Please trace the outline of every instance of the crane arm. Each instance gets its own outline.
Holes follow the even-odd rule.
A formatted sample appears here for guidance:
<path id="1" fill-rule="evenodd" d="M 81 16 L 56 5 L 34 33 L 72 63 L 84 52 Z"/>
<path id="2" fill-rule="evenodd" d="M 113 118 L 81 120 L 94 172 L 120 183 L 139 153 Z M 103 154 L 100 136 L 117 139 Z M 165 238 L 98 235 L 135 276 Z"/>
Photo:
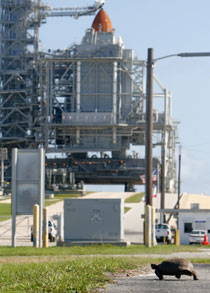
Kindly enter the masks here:
<path id="1" fill-rule="evenodd" d="M 95 14 L 95 12 L 103 6 L 105 2 L 105 0 L 96 0 L 94 4 L 91 6 L 80 7 L 64 8 L 55 8 L 45 7 L 45 8 L 41 14 L 43 14 L 44 17 L 64 17 L 68 16 L 69 17 L 73 17 L 77 18 L 81 16 L 87 15 L 91 15 Z"/>

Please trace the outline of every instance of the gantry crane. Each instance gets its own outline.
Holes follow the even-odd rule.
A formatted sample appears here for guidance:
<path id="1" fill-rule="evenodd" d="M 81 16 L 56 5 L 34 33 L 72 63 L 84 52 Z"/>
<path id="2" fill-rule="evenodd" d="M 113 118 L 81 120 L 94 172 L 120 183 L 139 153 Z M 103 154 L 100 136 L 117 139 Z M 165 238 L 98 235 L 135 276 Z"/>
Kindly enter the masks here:
<path id="1" fill-rule="evenodd" d="M 39 26 L 43 23 L 46 17 L 58 17 L 65 16 L 77 18 L 84 15 L 92 15 L 103 6 L 105 0 L 96 0 L 93 5 L 82 7 L 56 8 L 52 8 L 46 5 L 41 0 L 2 0 L 0 3 L 1 12 L 0 29 L 1 44 L 0 51 L 1 49 L 0 69 L 1 73 L 0 90 L 0 133 L 1 137 L 0 144 L 2 147 L 11 145 L 15 146 L 19 145 L 19 147 L 29 145 L 35 138 L 35 133 L 34 126 L 37 124 L 36 119 L 39 103 L 36 90 L 37 86 L 38 66 L 37 62 L 39 38 L 38 37 Z"/>
<path id="2" fill-rule="evenodd" d="M 44 10 L 44 15 L 48 17 L 64 17 L 68 16 L 69 17 L 73 17 L 77 19 L 78 17 L 87 15 L 91 15 L 95 14 L 95 12 L 103 6 L 105 2 L 105 0 L 96 0 L 94 4 L 91 6 L 92 5 L 82 7 L 78 7 L 56 8 L 50 8 L 48 5 Z"/>
<path id="3" fill-rule="evenodd" d="M 125 52 L 125 60 L 119 57 L 120 61 L 111 55 L 105 60 L 101 60 L 105 51 L 101 50 L 102 55 L 93 55 L 92 61 L 88 54 L 85 60 L 77 55 L 76 46 L 71 49 L 60 50 L 48 53 L 39 51 L 39 27 L 44 23 L 48 17 L 72 17 L 76 18 L 87 15 L 92 15 L 104 5 L 105 0 L 96 0 L 92 5 L 81 7 L 52 8 L 40 0 L 0 0 L 0 10 L 1 16 L 0 25 L 0 147 L 10 150 L 14 147 L 23 148 L 35 148 L 43 146 L 49 151 L 65 152 L 69 157 L 69 169 L 74 165 L 73 173 L 77 168 L 79 174 L 85 176 L 89 173 L 91 180 L 97 172 L 100 166 L 102 171 L 107 171 L 112 181 L 116 179 L 119 183 L 120 173 L 122 181 L 133 184 L 134 180 L 134 173 L 124 178 L 124 170 L 135 171 L 139 169 L 144 173 L 144 159 L 137 166 L 137 158 L 125 161 L 127 144 L 144 145 L 145 120 L 143 111 L 145 98 L 144 90 L 145 62 L 135 59 L 127 61 L 128 51 Z M 102 116 L 100 111 L 80 113 L 81 81 L 81 63 L 87 61 L 89 68 L 84 75 L 87 82 L 89 76 L 89 72 L 93 71 L 94 81 L 99 79 L 98 70 L 101 69 L 101 77 L 105 78 L 106 83 L 101 82 L 102 87 L 97 86 L 98 92 L 92 93 L 101 97 L 103 88 L 108 84 L 110 87 L 109 91 L 104 90 L 105 97 L 112 97 L 107 101 L 112 101 L 113 114 L 106 110 Z M 167 157 L 167 172 L 169 189 L 173 188 L 175 175 L 174 153 L 176 125 L 172 122 L 170 114 L 166 111 L 153 116 L 156 121 L 156 134 L 166 133 L 165 141 L 169 147 L 170 153 Z M 79 155 L 90 152 L 105 152 L 112 151 L 112 159 L 102 157 L 102 165 L 97 157 L 89 160 L 85 156 L 81 162 L 69 156 L 74 152 Z M 120 107 L 127 95 L 132 97 L 131 109 L 128 106 L 128 115 L 124 117 Z M 170 110 L 169 104 L 171 100 L 170 93 L 164 89 L 165 106 Z M 126 74 L 131 91 L 127 93 L 127 86 L 123 83 Z M 69 114 L 64 124 L 61 120 L 63 112 Z M 52 164 L 60 165 L 60 170 L 64 167 L 63 162 L 56 161 Z M 118 96 L 117 90 L 119 90 L 119 112 L 116 103 Z M 57 97 L 65 98 L 65 103 L 57 101 Z M 106 178 L 108 174 L 102 174 L 102 184 Z M 89 138 L 88 144 L 83 141 L 84 136 Z M 76 107 L 76 112 L 71 111 L 73 103 Z M 113 48 L 108 49 L 109 54 L 113 54 Z M 83 125 L 78 124 L 77 117 L 82 121 Z M 93 94 L 86 91 L 85 94 L 90 96 Z M 140 173 L 136 173 L 137 183 Z M 116 42 L 115 46 L 120 46 L 120 42 Z M 91 40 L 95 41 L 96 33 Z M 104 143 L 103 137 L 108 137 Z M 119 116 L 120 123 L 116 122 Z M 100 125 L 95 125 L 98 120 Z M 85 130 L 85 125 L 90 124 Z M 115 51 L 120 53 L 122 49 Z M 8 171 L 7 177 L 11 176 Z M 172 188 L 170 186 L 171 181 L 173 184 Z M 74 119 L 74 123 L 69 119 Z M 65 128 L 65 123 L 69 126 Z M 93 169 L 97 166 L 97 171 Z M 99 50 L 95 53 L 100 54 Z"/>

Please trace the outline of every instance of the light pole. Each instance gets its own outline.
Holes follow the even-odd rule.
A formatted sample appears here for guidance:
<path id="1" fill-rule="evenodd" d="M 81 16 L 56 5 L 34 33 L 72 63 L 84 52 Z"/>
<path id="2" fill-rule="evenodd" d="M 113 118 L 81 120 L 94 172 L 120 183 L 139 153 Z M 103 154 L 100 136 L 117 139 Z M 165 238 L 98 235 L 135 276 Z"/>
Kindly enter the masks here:
<path id="1" fill-rule="evenodd" d="M 145 149 L 145 158 L 146 162 L 145 167 L 146 180 L 145 185 L 145 189 L 146 205 L 152 205 L 152 139 L 153 123 L 153 119 L 152 115 L 153 111 L 153 69 L 155 62 L 164 59 L 172 57 L 210 57 L 210 52 L 190 52 L 174 54 L 163 56 L 155 59 L 153 56 L 153 48 L 148 48 L 147 65 L 147 70 L 146 103 L 146 118 Z M 164 189 L 161 197 L 165 197 L 164 193 L 165 191 Z M 162 202 L 164 203 L 166 199 L 162 198 Z M 165 181 L 164 175 L 163 177 L 162 181 Z M 163 183 L 162 187 L 166 185 L 162 182 Z M 164 209 L 166 207 L 160 207 Z M 165 156 L 163 159 L 165 160 Z"/>
<path id="2" fill-rule="evenodd" d="M 146 168 L 145 172 L 146 182 L 145 186 L 146 200 L 146 205 L 148 205 L 152 206 L 152 139 L 153 123 L 153 119 L 152 115 L 153 111 L 153 65 L 154 61 L 153 56 L 153 48 L 149 48 L 148 50 L 147 67 L 147 75 L 146 96 L 146 131 L 145 156 Z"/>
<path id="3" fill-rule="evenodd" d="M 178 210 L 180 207 L 180 202 L 181 186 L 181 144 L 179 147 L 179 157 L 178 172 Z"/>

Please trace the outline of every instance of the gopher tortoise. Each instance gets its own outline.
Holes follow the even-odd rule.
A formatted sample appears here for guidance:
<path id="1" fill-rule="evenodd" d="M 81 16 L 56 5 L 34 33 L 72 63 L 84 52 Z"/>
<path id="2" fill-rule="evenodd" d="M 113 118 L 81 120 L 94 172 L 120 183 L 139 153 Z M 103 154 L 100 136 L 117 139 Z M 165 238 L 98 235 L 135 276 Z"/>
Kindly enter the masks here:
<path id="1" fill-rule="evenodd" d="M 194 280 L 198 280 L 196 273 L 193 268 L 193 264 L 187 260 L 185 259 L 179 258 L 175 258 L 173 259 L 168 259 L 159 264 L 160 265 L 151 264 L 152 269 L 154 269 L 156 274 L 160 280 L 163 280 L 163 276 L 165 275 L 169 275 L 174 276 L 179 279 L 181 278 L 181 275 L 185 275 L 192 276 Z"/>

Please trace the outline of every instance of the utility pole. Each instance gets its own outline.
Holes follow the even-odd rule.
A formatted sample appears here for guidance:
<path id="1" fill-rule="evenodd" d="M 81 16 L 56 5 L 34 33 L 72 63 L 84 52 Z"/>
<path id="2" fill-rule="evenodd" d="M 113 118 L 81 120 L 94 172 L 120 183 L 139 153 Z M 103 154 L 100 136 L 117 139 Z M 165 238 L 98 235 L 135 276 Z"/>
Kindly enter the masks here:
<path id="1" fill-rule="evenodd" d="M 152 206 L 152 143 L 153 121 L 153 60 L 153 48 L 149 48 L 148 50 L 147 67 L 147 75 L 146 96 L 146 138 L 145 149 L 146 171 L 145 169 L 146 177 L 145 189 L 146 197 L 146 205 L 148 205 Z"/>
<path id="2" fill-rule="evenodd" d="M 165 209 L 165 143 L 163 143 L 162 146 L 161 163 L 161 208 L 162 210 Z M 165 221 L 165 217 L 164 213 L 161 217 L 161 222 L 164 223 Z"/>
<path id="3" fill-rule="evenodd" d="M 179 146 L 179 159 L 178 163 L 179 161 L 178 168 L 178 210 L 180 207 L 180 202 L 181 186 L 181 146 Z"/>

